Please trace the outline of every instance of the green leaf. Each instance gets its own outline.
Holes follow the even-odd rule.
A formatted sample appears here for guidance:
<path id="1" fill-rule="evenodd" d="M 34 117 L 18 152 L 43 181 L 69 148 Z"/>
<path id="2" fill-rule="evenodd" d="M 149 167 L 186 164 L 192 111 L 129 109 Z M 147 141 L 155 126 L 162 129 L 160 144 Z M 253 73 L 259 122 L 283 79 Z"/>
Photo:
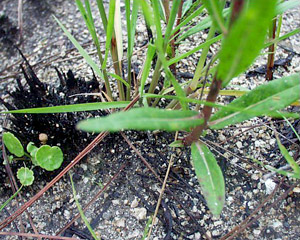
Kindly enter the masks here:
<path id="1" fill-rule="evenodd" d="M 99 239 L 94 231 L 91 226 L 85 215 L 77 198 L 77 195 L 73 180 L 71 175 L 69 172 L 72 187 L 73 195 L 75 202 L 75 203 L 77 207 L 81 217 L 84 223 L 91 234 L 95 240 L 99 240 Z"/>
<path id="2" fill-rule="evenodd" d="M 127 86 L 125 87 L 130 87 L 128 83 L 120 76 L 116 74 L 112 73 L 108 73 L 108 75 L 112 76 L 112 77 L 121 82 L 125 85 Z"/>
<path id="3" fill-rule="evenodd" d="M 57 18 L 53 15 L 54 18 L 62 29 L 69 39 L 77 49 L 78 50 L 80 54 L 92 68 L 98 75 L 101 79 L 104 79 L 103 73 L 102 72 L 95 62 L 92 59 L 89 55 L 81 46 L 78 42 L 64 26 Z"/>
<path id="4" fill-rule="evenodd" d="M 222 109 L 212 116 L 209 125 L 212 129 L 220 129 L 228 125 L 235 124 L 254 117 L 259 116 L 271 114 L 277 110 L 281 109 L 287 106 L 295 101 L 300 98 L 300 74 L 295 74 L 290 76 L 275 80 L 268 83 L 260 86 L 238 98 L 226 106 L 233 110 L 227 109 Z M 242 110 L 237 111 L 232 109 L 239 108 Z"/>
<path id="5" fill-rule="evenodd" d="M 259 54 L 264 45 L 265 38 L 270 22 L 274 15 L 275 11 L 276 1 L 272 0 L 266 0 L 262 2 L 261 0 L 251 0 L 249 3 L 249 7 L 245 7 L 238 19 L 233 24 L 227 36 L 223 41 L 219 56 L 220 62 L 218 69 L 218 79 L 223 80 L 223 86 L 226 86 L 230 80 L 246 70 Z"/>
<path id="6" fill-rule="evenodd" d="M 107 26 L 106 36 L 105 53 L 104 60 L 102 65 L 102 69 L 105 69 L 106 67 L 107 60 L 109 51 L 111 46 L 111 42 L 113 34 L 114 28 L 114 24 L 115 8 L 116 2 L 115 0 L 109 2 L 109 10 Z"/>
<path id="7" fill-rule="evenodd" d="M 94 118 L 82 121 L 77 125 L 77 128 L 84 131 L 93 132 L 99 132 L 107 130 L 107 131 L 114 132 L 122 130 L 126 130 L 130 129 L 135 130 L 157 130 L 155 129 L 170 131 L 174 131 L 181 130 L 199 125 L 204 121 L 197 118 L 197 112 L 193 111 L 165 110 L 153 108 L 139 108 L 137 109 L 133 109 L 126 112 L 120 112 L 112 114 L 106 117 L 98 118 Z"/>
<path id="8" fill-rule="evenodd" d="M 170 145 L 169 143 L 169 147 L 184 147 L 184 145 L 182 141 L 183 140 L 175 140 L 177 141 L 173 141 Z"/>
<path id="9" fill-rule="evenodd" d="M 16 113 L 39 114 L 44 113 L 42 114 L 51 113 L 64 113 L 71 112 L 88 111 L 104 109 L 115 108 L 121 108 L 126 107 L 129 103 L 129 101 L 121 101 L 117 102 L 101 102 L 89 103 L 77 104 L 65 105 L 49 107 L 37 108 L 22 109 L 9 111 L 2 112 L 0 112 L 4 114 L 11 113 L 15 114 Z"/>
<path id="10" fill-rule="evenodd" d="M 281 152 L 281 153 L 284 157 L 290 166 L 294 171 L 294 173 L 293 177 L 300 179 L 300 170 L 299 166 L 295 161 L 293 157 L 291 156 L 290 155 L 286 148 L 281 143 L 278 137 L 277 138 L 277 143 Z"/>
<path id="11" fill-rule="evenodd" d="M 37 148 L 34 144 L 33 142 L 29 142 L 26 148 L 27 152 L 29 152 L 31 155 L 31 152 L 35 151 Z"/>
<path id="12" fill-rule="evenodd" d="M 300 1 L 298 0 L 290 0 L 288 1 L 280 2 L 276 7 L 276 15 L 282 14 L 288 10 L 293 8 L 297 8 L 300 4 Z"/>
<path id="13" fill-rule="evenodd" d="M 37 161 L 39 166 L 47 170 L 48 171 L 52 171 L 59 168 L 61 165 L 63 161 L 63 155 L 62 150 L 58 147 L 51 147 L 48 145 L 42 145 L 37 151 L 35 155 Z"/>
<path id="14" fill-rule="evenodd" d="M 21 143 L 18 138 L 15 137 L 14 134 L 13 134 L 9 132 L 5 132 L 4 134 L 3 132 L 3 140 L 4 144 L 9 151 L 11 153 L 18 157 L 22 157 L 24 154 L 24 149 Z"/>
<path id="15" fill-rule="evenodd" d="M 22 185 L 27 186 L 32 185 L 32 184 L 34 180 L 34 176 L 33 171 L 26 167 L 21 167 L 17 172 L 17 177 L 20 181 Z"/>
<path id="16" fill-rule="evenodd" d="M 193 143 L 191 147 L 191 152 L 193 163 L 197 177 L 199 182 L 208 207 L 214 216 L 219 216 L 223 208 L 225 201 L 225 185 L 223 175 L 221 170 L 214 156 L 211 152 L 206 146 L 207 145 L 202 144 L 198 141 Z"/>
<path id="17" fill-rule="evenodd" d="M 143 68 L 142 76 L 140 82 L 140 86 L 139 91 L 141 98 L 144 93 L 144 89 L 146 82 L 148 76 L 151 68 L 151 63 L 154 56 L 155 52 L 156 49 L 154 45 L 150 44 L 149 44 L 148 48 L 145 62 Z"/>
<path id="18" fill-rule="evenodd" d="M 192 35 L 210 27 L 211 27 L 212 23 L 212 20 L 210 16 L 207 17 L 201 21 L 195 26 L 194 26 L 186 31 L 177 39 L 176 44 L 180 43 L 182 41 L 188 37 Z M 222 14 L 224 18 L 225 17 L 229 14 L 229 8 L 225 8 L 227 9 L 224 9 Z M 200 10 L 199 8 L 198 10 Z"/>
<path id="19" fill-rule="evenodd" d="M 30 154 L 32 163 L 36 166 L 38 166 L 39 165 L 36 159 L 36 153 L 38 149 L 34 144 L 33 142 L 29 142 L 27 146 L 27 152 L 31 153 Z"/>
<path id="20" fill-rule="evenodd" d="M 185 15 L 190 8 L 192 6 L 193 2 L 192 0 L 187 0 L 183 3 L 182 10 L 182 17 Z"/>
<path id="21" fill-rule="evenodd" d="M 203 0 L 203 3 L 207 9 L 210 15 L 211 15 L 214 22 L 216 26 L 218 26 L 222 33 L 226 33 L 227 31 L 226 26 L 225 28 L 225 23 L 224 19 L 222 15 L 222 10 L 221 5 L 219 0 L 212 0 L 214 1 L 208 0 Z"/>

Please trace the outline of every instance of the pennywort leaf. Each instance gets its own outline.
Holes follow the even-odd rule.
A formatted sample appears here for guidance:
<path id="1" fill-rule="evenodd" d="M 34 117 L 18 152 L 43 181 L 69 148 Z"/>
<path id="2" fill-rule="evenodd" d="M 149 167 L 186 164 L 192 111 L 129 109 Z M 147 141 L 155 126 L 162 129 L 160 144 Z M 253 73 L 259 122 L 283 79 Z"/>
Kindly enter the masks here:
<path id="1" fill-rule="evenodd" d="M 61 165 L 63 161 L 63 155 L 62 151 L 59 147 L 53 146 L 55 147 L 51 147 L 48 145 L 42 145 L 37 151 L 35 155 L 36 160 L 39 166 L 47 170 L 48 171 L 52 171 L 59 168 Z"/>
<path id="2" fill-rule="evenodd" d="M 192 159 L 196 174 L 199 182 L 208 207 L 214 216 L 219 216 L 223 208 L 225 201 L 225 184 L 222 172 L 214 156 L 205 144 L 203 144 L 198 141 L 193 143 L 191 147 L 191 151 Z"/>
<path id="3" fill-rule="evenodd" d="M 267 115 L 285 107 L 294 102 L 300 98 L 300 74 L 295 74 L 290 76 L 281 78 L 259 86 L 253 90 L 245 94 L 239 98 L 230 103 L 227 107 L 232 108 L 232 110 L 228 109 L 222 109 L 212 116 L 211 120 L 209 124 L 210 128 L 215 129 L 220 129 L 226 126 L 244 121 L 257 116 Z M 238 108 L 243 109 L 237 111 L 233 109 Z"/>
<path id="4" fill-rule="evenodd" d="M 4 144 L 9 151 L 11 153 L 18 157 L 22 157 L 24 154 L 24 149 L 21 143 L 18 138 L 15 137 L 14 134 L 13 134 L 9 132 L 5 132 L 4 134 L 3 132 L 3 140 Z"/>
<path id="5" fill-rule="evenodd" d="M 201 124 L 203 120 L 196 117 L 198 113 L 194 111 L 166 110 L 159 109 L 153 108 L 137 108 L 124 112 L 120 112 L 112 114 L 106 117 L 97 118 L 93 118 L 86 120 L 80 122 L 77 126 L 77 128 L 84 131 L 93 132 L 99 132 L 107 130 L 107 131 L 114 132 L 122 130 L 158 130 L 174 131 L 181 130 L 196 126 Z"/>
<path id="6" fill-rule="evenodd" d="M 34 180 L 34 176 L 33 171 L 26 167 L 21 167 L 17 172 L 17 177 L 22 185 L 27 186 L 32 185 L 32 184 Z"/>
<path id="7" fill-rule="evenodd" d="M 265 38 L 269 24 L 274 15 L 277 1 L 271 0 L 266 0 L 262 2 L 261 0 L 250 0 L 247 8 L 245 7 L 238 18 L 233 24 L 227 36 L 223 41 L 219 56 L 220 62 L 218 69 L 218 79 L 223 80 L 223 86 L 226 86 L 230 80 L 246 70 L 259 54 L 264 45 Z"/>

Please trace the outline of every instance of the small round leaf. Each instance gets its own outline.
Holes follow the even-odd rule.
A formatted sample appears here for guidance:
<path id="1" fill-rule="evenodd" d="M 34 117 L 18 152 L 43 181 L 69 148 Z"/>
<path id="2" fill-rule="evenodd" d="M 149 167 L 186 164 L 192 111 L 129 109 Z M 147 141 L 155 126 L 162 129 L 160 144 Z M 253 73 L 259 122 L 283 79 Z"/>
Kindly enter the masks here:
<path id="1" fill-rule="evenodd" d="M 3 141 L 6 147 L 9 151 L 11 153 L 18 157 L 22 157 L 24 154 L 24 150 L 22 145 L 18 138 L 16 138 L 13 134 L 9 132 L 5 132 L 3 135 Z"/>
<path id="2" fill-rule="evenodd" d="M 35 157 L 37 161 L 39 166 L 47 170 L 48 171 L 52 171 L 59 168 L 61 165 L 63 161 L 63 155 L 62 150 L 58 147 L 51 147 L 48 145 L 42 145 L 37 151 L 35 155 Z"/>
<path id="3" fill-rule="evenodd" d="M 32 184 L 34 180 L 34 176 L 33 171 L 26 167 L 23 167 L 19 169 L 17 173 L 17 177 L 20 181 L 22 185 L 27 186 L 32 185 Z"/>
<path id="4" fill-rule="evenodd" d="M 34 144 L 33 142 L 30 142 L 28 143 L 26 148 L 27 152 L 31 153 L 33 151 L 37 149 L 37 148 Z"/>

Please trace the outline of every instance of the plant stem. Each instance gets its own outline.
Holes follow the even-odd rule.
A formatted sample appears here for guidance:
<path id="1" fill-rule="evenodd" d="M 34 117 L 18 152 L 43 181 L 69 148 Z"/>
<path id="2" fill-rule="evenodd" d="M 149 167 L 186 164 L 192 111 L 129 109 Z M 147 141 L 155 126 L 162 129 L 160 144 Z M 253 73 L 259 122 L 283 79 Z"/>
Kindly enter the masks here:
<path id="1" fill-rule="evenodd" d="M 266 80 L 270 81 L 271 80 L 273 79 L 273 69 L 274 65 L 275 49 L 275 44 L 273 44 L 269 46 L 268 51 L 269 52 L 267 64 L 266 76 Z M 276 35 L 276 24 L 277 20 L 278 19 L 274 18 L 270 26 L 269 31 L 269 40 L 271 41 L 275 39 Z"/>
<path id="2" fill-rule="evenodd" d="M 170 21 L 169 20 L 170 13 L 169 0 L 163 0 L 163 2 L 162 0 L 165 12 L 166 18 L 166 22 Z"/>
<path id="3" fill-rule="evenodd" d="M 212 108 L 213 107 L 205 105 L 201 113 L 196 117 L 200 118 L 204 118 L 204 123 L 200 125 L 193 129 L 193 131 L 186 137 L 185 137 L 183 141 L 185 145 L 190 145 L 194 142 L 198 140 L 203 131 L 207 128 L 207 124 L 210 118 L 212 112 Z M 222 80 L 216 78 L 217 74 L 215 74 L 215 76 L 211 84 L 208 96 L 207 97 L 206 101 L 214 103 L 215 102 L 221 88 L 222 84 Z"/>
<path id="4" fill-rule="evenodd" d="M 178 44 L 175 44 L 177 37 L 175 36 L 179 33 L 180 29 L 179 29 L 173 34 L 174 38 L 171 37 L 171 39 L 172 39 L 170 43 L 172 50 L 172 58 L 176 57 L 175 56 L 176 49 L 178 46 Z M 183 0 L 181 0 L 178 11 L 177 16 L 176 27 L 180 24 L 182 16 L 182 10 L 183 4 Z M 169 67 L 173 74 L 176 76 L 176 63 L 173 64 L 169 66 L 171 67 Z"/>

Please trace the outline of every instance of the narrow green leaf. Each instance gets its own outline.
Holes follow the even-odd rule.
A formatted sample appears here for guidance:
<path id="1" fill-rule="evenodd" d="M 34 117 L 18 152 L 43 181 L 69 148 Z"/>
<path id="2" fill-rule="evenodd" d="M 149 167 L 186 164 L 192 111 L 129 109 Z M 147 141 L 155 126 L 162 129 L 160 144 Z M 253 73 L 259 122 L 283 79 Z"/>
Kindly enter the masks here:
<path id="1" fill-rule="evenodd" d="M 201 49 L 202 49 L 213 44 L 214 43 L 222 39 L 223 36 L 221 35 L 218 36 L 213 38 L 201 44 L 189 51 L 185 53 L 175 57 L 171 59 L 167 62 L 169 66 L 170 65 L 171 65 L 178 62 L 179 61 L 193 54 Z"/>
<path id="2" fill-rule="evenodd" d="M 112 76 L 112 77 L 121 82 L 125 85 L 127 86 L 125 87 L 130 87 L 130 85 L 120 76 L 116 74 L 112 73 L 108 73 L 108 75 Z"/>
<path id="3" fill-rule="evenodd" d="M 174 131 L 181 130 L 196 126 L 201 124 L 203 120 L 197 118 L 197 112 L 193 111 L 166 110 L 151 108 L 138 108 L 125 112 L 120 112 L 112 114 L 106 117 L 88 119 L 80 122 L 77 126 L 78 129 L 85 131 L 92 132 L 96 132 L 107 131 L 114 132 L 122 130 L 159 130 Z"/>
<path id="4" fill-rule="evenodd" d="M 114 0 L 112 1 L 110 1 L 109 8 L 109 12 L 107 25 L 106 38 L 105 51 L 105 55 L 104 60 L 102 65 L 102 69 L 105 69 L 106 67 L 107 60 L 109 51 L 110 51 L 111 43 L 112 38 L 114 29 L 114 21 L 115 11 L 116 1 Z"/>
<path id="5" fill-rule="evenodd" d="M 57 18 L 53 15 L 54 18 L 65 33 L 69 39 L 77 49 L 78 50 L 80 54 L 92 68 L 97 74 L 102 80 L 103 78 L 103 74 L 99 67 L 97 65 L 92 59 L 89 55 L 81 46 L 77 41 L 71 34 Z"/>
<path id="6" fill-rule="evenodd" d="M 184 16 L 190 8 L 192 6 L 193 2 L 192 0 L 187 0 L 183 3 L 182 12 L 182 16 Z"/>
<path id="7" fill-rule="evenodd" d="M 209 16 L 200 21 L 196 26 L 194 26 L 186 31 L 177 39 L 176 43 L 179 43 L 188 37 L 192 35 L 210 27 L 211 27 L 212 22 L 212 18 Z M 229 13 L 230 8 L 226 8 L 225 10 L 224 8 L 222 15 L 224 16 L 222 17 L 227 17 Z"/>
<path id="8" fill-rule="evenodd" d="M 190 16 L 186 17 L 183 21 L 179 22 L 181 23 L 175 27 L 172 31 L 171 35 L 173 35 L 184 26 L 189 23 L 190 24 L 191 24 L 193 19 L 202 13 L 205 8 L 203 4 L 202 6 L 201 6 L 193 12 Z M 197 4 L 196 2 L 193 4 Z"/>
<path id="9" fill-rule="evenodd" d="M 211 152 L 207 147 L 207 146 L 198 142 L 194 142 L 191 147 L 191 154 L 196 174 L 199 182 L 208 207 L 214 216 L 219 216 L 223 208 L 225 201 L 225 184 L 222 172 L 214 156 Z"/>
<path id="10" fill-rule="evenodd" d="M 73 195 L 73 197 L 75 201 L 75 203 L 82 219 L 87 228 L 95 240 L 97 240 L 99 239 L 91 226 L 86 217 L 77 198 L 77 195 L 74 184 L 72 177 L 73 176 L 69 173 L 70 178 L 72 187 Z"/>
<path id="11" fill-rule="evenodd" d="M 222 10 L 221 5 L 219 0 L 212 0 L 214 1 L 208 0 L 203 0 L 203 2 L 209 13 L 212 17 L 215 24 L 222 32 L 222 33 L 226 34 L 227 32 L 227 30 L 225 26 L 225 22 L 223 17 L 222 14 Z"/>
<path id="12" fill-rule="evenodd" d="M 147 54 L 143 69 L 139 91 L 141 97 L 142 97 L 144 93 L 144 89 L 147 78 L 149 75 L 149 74 L 151 67 L 151 63 L 154 56 L 155 52 L 156 49 L 154 45 L 151 44 L 150 43 L 147 52 Z"/>
<path id="13" fill-rule="evenodd" d="M 78 111 L 90 111 L 103 109 L 116 108 L 121 108 L 126 107 L 129 103 L 129 101 L 120 101 L 118 102 L 103 102 L 87 103 L 79 104 L 65 105 L 49 107 L 37 108 L 22 109 L 9 111 L 1 112 L 2 114 L 13 113 L 13 114 L 18 113 L 36 114 L 55 113 L 80 112 Z"/>
<path id="14" fill-rule="evenodd" d="M 209 126 L 213 129 L 220 129 L 226 126 L 238 123 L 256 116 L 268 115 L 268 114 L 276 111 L 285 107 L 294 102 L 300 98 L 300 74 L 295 74 L 290 76 L 281 78 L 260 86 L 238 98 L 229 104 L 228 107 L 238 108 L 242 108 L 243 110 L 238 111 L 227 109 L 222 109 L 212 116 Z"/>
<path id="15" fill-rule="evenodd" d="M 280 1 L 280 2 L 276 7 L 276 15 L 282 14 L 287 11 L 287 10 L 296 8 L 300 5 L 300 1 L 298 0 L 291 0 L 287 1 L 282 1 L 284 2 Z"/>
<path id="16" fill-rule="evenodd" d="M 18 190 L 19 191 L 17 191 L 6 201 L 0 206 L 0 214 L 1 212 L 13 198 L 15 198 L 19 192 L 20 192 L 23 187 L 22 185 Z"/>
<path id="17" fill-rule="evenodd" d="M 242 72 L 246 70 L 259 54 L 264 45 L 265 37 L 268 29 L 269 23 L 273 17 L 275 12 L 276 1 L 272 0 L 266 0 L 263 2 L 260 0 L 253 0 L 249 2 L 249 7 L 245 7 L 238 18 L 233 24 L 227 36 L 223 41 L 219 56 L 220 62 L 218 68 L 218 79 L 223 80 L 223 86 L 227 85 L 231 79 L 237 76 Z"/>
<path id="18" fill-rule="evenodd" d="M 295 161 L 293 157 L 291 156 L 290 155 L 288 151 L 284 146 L 285 145 L 282 145 L 279 138 L 277 136 L 277 143 L 279 147 L 281 153 L 288 163 L 293 170 L 296 178 L 300 178 L 300 170 L 299 166 Z"/>
<path id="19" fill-rule="evenodd" d="M 103 28 L 104 26 L 104 31 L 107 32 L 107 17 L 105 12 L 105 8 L 103 2 L 103 0 L 96 0 L 97 2 L 97 4 L 100 15 L 102 22 Z"/>
<path id="20" fill-rule="evenodd" d="M 153 26 L 154 24 L 153 14 L 153 10 L 151 6 L 149 5 L 147 1 L 143 0 L 135 0 L 138 1 L 142 8 L 143 14 L 145 19 L 148 26 Z"/>

